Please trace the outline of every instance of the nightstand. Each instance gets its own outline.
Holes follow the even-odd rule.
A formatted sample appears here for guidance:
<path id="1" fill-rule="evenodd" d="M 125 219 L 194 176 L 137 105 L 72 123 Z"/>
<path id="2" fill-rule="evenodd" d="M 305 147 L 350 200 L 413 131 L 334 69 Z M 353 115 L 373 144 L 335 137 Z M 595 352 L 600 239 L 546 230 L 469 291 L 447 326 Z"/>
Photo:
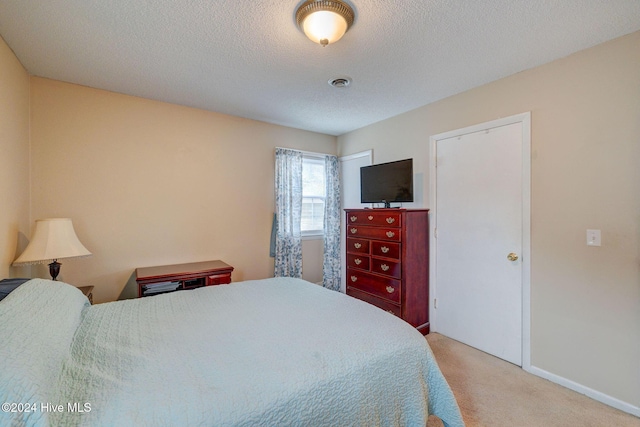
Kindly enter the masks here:
<path id="1" fill-rule="evenodd" d="M 93 304 L 93 299 L 92 292 L 94 288 L 94 286 L 81 286 L 83 287 L 78 287 L 78 288 L 88 299 L 91 304 Z"/>

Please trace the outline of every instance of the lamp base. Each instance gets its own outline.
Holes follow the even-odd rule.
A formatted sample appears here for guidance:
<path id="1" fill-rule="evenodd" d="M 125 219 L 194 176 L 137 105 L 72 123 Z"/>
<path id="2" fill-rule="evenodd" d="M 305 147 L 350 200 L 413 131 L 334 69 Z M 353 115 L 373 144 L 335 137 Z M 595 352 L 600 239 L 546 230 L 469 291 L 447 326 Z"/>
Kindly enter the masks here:
<path id="1" fill-rule="evenodd" d="M 49 271 L 52 278 L 52 280 L 56 281 L 60 271 L 60 266 L 62 265 L 56 261 L 58 260 L 53 260 L 53 262 L 49 264 Z"/>

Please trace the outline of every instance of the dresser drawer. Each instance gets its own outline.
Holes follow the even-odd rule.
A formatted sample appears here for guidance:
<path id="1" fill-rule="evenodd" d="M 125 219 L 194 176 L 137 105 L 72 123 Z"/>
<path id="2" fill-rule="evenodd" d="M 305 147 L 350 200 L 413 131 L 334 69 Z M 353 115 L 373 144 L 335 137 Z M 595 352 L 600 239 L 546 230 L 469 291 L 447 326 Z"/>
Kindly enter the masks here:
<path id="1" fill-rule="evenodd" d="M 400 289 L 401 291 L 400 281 L 367 273 L 355 269 L 347 268 L 347 286 L 349 286 L 374 295 L 379 297 L 396 303 L 400 303 Z"/>
<path id="2" fill-rule="evenodd" d="M 381 299 L 352 287 L 347 287 L 346 293 L 348 295 L 369 303 L 401 318 L 401 307 L 386 300 Z"/>
<path id="3" fill-rule="evenodd" d="M 207 276 L 206 281 L 206 286 L 216 285 L 223 284 L 227 284 L 231 283 L 231 273 L 225 273 L 221 274 L 216 274 Z"/>
<path id="4" fill-rule="evenodd" d="M 373 241 L 371 244 L 371 254 L 375 256 L 396 259 L 400 259 L 401 247 L 399 243 L 388 242 Z"/>
<path id="5" fill-rule="evenodd" d="M 346 246 L 347 252 L 356 253 L 369 254 L 370 244 L 370 240 L 363 239 L 347 238 L 347 244 Z"/>
<path id="6" fill-rule="evenodd" d="M 377 227 L 359 226 L 349 225 L 347 228 L 347 235 L 351 237 L 356 237 L 395 241 L 400 241 L 401 237 L 401 232 L 399 229 L 384 227 Z"/>
<path id="7" fill-rule="evenodd" d="M 357 268 L 368 271 L 370 268 L 370 260 L 369 256 L 364 256 L 360 254 L 347 254 L 347 267 Z"/>
<path id="8" fill-rule="evenodd" d="M 347 215 L 347 223 L 350 225 L 369 225 L 401 228 L 401 214 L 397 212 L 388 212 L 372 210 L 365 212 L 360 211 L 358 212 L 349 212 Z"/>
<path id="9" fill-rule="evenodd" d="M 371 272 L 377 273 L 389 276 L 394 278 L 401 279 L 401 265 L 399 262 L 377 259 L 375 258 L 371 260 Z"/>

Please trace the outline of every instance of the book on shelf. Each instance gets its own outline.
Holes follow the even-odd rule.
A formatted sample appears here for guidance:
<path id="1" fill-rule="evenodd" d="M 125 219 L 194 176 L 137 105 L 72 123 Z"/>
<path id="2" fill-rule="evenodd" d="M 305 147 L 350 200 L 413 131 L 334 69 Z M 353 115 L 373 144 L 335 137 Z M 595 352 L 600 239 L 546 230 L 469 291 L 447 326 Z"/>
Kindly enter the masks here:
<path id="1" fill-rule="evenodd" d="M 144 289 L 143 294 L 145 295 L 149 295 L 157 293 L 174 291 L 180 287 L 181 282 L 177 281 L 167 281 L 163 282 L 152 283 L 145 285 L 143 289 Z"/>

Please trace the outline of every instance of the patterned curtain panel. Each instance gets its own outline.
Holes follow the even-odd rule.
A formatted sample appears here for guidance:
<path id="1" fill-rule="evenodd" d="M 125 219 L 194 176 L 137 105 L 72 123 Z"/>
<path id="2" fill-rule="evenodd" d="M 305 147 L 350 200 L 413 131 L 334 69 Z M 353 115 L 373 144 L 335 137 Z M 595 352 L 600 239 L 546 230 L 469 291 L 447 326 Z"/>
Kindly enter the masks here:
<path id="1" fill-rule="evenodd" d="M 290 277 L 301 278 L 302 274 L 301 214 L 302 210 L 302 165 L 303 159 L 302 152 L 287 149 L 277 148 L 276 153 L 275 188 L 276 192 L 276 217 L 277 221 L 275 253 L 275 269 L 274 276 L 279 277 Z"/>
<path id="2" fill-rule="evenodd" d="M 340 278 L 341 262 L 340 247 L 341 229 L 340 197 L 341 191 L 340 187 L 339 166 L 338 157 L 327 155 L 325 158 L 325 171 L 326 193 L 324 220 L 324 249 L 323 272 L 323 287 L 338 291 L 340 290 Z"/>

